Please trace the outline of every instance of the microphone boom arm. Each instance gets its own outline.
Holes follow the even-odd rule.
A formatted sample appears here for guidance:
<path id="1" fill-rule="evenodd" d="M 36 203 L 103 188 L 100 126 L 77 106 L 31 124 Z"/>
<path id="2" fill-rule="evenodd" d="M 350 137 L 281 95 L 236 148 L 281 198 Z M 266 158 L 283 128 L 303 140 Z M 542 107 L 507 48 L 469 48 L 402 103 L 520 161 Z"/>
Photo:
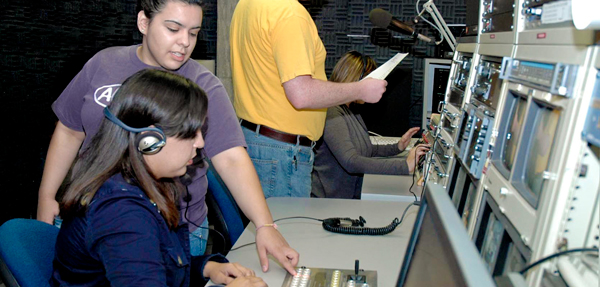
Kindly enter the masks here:
<path id="1" fill-rule="evenodd" d="M 446 40 L 453 52 L 456 47 L 456 40 L 436 6 L 433 2 L 433 0 L 428 0 L 423 6 L 424 10 L 428 12 L 437 26 L 439 31 Z"/>

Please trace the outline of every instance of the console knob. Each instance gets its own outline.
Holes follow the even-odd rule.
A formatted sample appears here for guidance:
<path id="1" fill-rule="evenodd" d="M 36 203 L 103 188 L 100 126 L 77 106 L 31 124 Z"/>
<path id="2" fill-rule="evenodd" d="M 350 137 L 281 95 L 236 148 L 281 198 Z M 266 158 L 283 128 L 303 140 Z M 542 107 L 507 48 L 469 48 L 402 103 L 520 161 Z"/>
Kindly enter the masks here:
<path id="1" fill-rule="evenodd" d="M 486 66 L 482 66 L 480 72 L 480 76 L 487 78 L 489 78 L 490 74 L 490 68 Z"/>
<path id="2" fill-rule="evenodd" d="M 509 194 L 509 190 L 505 187 L 501 187 L 503 188 L 500 188 L 500 192 L 499 192 L 501 197 L 504 197 L 508 195 Z"/>
<path id="3" fill-rule="evenodd" d="M 479 97 L 486 95 L 488 90 L 488 87 L 485 85 L 478 84 L 475 88 L 473 92 L 478 96 L 481 96 Z"/>

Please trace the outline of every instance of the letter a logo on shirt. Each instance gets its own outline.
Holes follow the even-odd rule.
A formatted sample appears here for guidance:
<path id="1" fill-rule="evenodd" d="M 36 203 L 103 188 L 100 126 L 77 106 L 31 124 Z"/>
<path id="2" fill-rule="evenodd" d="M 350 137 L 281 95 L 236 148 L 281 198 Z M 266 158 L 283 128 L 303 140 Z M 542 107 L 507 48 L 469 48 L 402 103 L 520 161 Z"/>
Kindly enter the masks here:
<path id="1" fill-rule="evenodd" d="M 111 101 L 114 95 L 121 85 L 122 84 L 115 84 L 113 85 L 109 85 L 103 86 L 97 89 L 94 94 L 94 99 L 96 103 L 103 107 L 106 107 Z"/>

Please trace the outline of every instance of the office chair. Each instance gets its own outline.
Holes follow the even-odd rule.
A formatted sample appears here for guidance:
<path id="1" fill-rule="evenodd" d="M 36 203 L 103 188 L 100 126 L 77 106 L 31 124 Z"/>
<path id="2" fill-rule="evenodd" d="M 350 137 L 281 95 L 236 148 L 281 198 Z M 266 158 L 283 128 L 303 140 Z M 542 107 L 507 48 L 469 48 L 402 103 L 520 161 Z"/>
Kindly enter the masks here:
<path id="1" fill-rule="evenodd" d="M 208 183 L 208 191 L 206 197 L 206 203 L 208 207 L 208 220 L 215 230 L 219 232 L 223 235 L 225 242 L 218 234 L 213 234 L 212 239 L 213 246 L 211 253 L 219 253 L 226 255 L 242 233 L 249 222 L 247 218 L 239 208 L 235 200 L 210 161 L 207 159 L 208 165 L 207 177 Z"/>
<path id="2" fill-rule="evenodd" d="M 59 230 L 58 228 L 49 224 L 32 219 L 12 219 L 0 226 L 0 275 L 4 283 L 8 287 L 29 287 L 49 286 L 49 282 L 52 272 L 52 264 L 54 257 L 56 240 Z"/>

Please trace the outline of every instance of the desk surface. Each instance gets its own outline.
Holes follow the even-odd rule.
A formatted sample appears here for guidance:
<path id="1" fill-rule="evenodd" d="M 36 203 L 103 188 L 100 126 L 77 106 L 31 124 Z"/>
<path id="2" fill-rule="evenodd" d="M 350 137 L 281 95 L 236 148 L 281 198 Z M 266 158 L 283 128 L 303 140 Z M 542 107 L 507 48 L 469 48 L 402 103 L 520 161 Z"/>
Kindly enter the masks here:
<path id="1" fill-rule="evenodd" d="M 415 175 L 414 184 L 413 184 L 413 175 L 388 175 L 364 174 L 363 183 L 361 191 L 361 197 L 365 200 L 403 201 L 413 202 L 415 200 L 414 195 L 409 192 L 412 184 L 412 190 L 416 195 L 417 197 L 421 195 L 422 187 L 417 185 L 418 178 Z"/>
<path id="2" fill-rule="evenodd" d="M 409 188 L 413 185 L 413 175 L 390 175 L 366 174 L 364 176 L 362 188 L 362 196 L 363 200 L 397 201 L 401 201 L 414 202 L 414 196 L 409 192 Z M 422 187 L 416 185 L 419 178 L 415 175 L 412 191 L 419 197 L 422 189 Z M 414 145 L 419 138 L 412 138 L 411 142 L 404 152 L 398 155 L 401 156 L 407 156 L 409 151 Z"/>
<path id="3" fill-rule="evenodd" d="M 297 250 L 300 254 L 299 266 L 341 269 L 354 269 L 354 263 L 356 259 L 360 260 L 360 268 L 366 270 L 376 270 L 378 274 L 378 286 L 395 286 L 403 259 L 406 246 L 409 240 L 418 208 L 414 206 L 407 212 L 403 223 L 391 233 L 383 236 L 345 235 L 333 233 L 324 230 L 319 221 L 304 219 L 294 219 L 278 221 L 279 230 L 291 246 Z M 295 216 L 306 216 L 322 219 L 332 217 L 346 217 L 357 218 L 362 215 L 367 222 L 366 227 L 382 227 L 391 223 L 394 218 L 400 217 L 410 202 L 396 202 L 332 199 L 298 198 L 269 198 L 267 202 L 274 219 Z M 232 262 L 237 262 L 252 269 L 271 287 L 281 286 L 287 272 L 272 258 L 269 264 L 271 269 L 266 273 L 262 273 L 255 245 L 250 245 L 230 252 L 227 257 Z M 250 223 L 234 246 L 235 247 L 255 241 L 255 227 Z"/>

